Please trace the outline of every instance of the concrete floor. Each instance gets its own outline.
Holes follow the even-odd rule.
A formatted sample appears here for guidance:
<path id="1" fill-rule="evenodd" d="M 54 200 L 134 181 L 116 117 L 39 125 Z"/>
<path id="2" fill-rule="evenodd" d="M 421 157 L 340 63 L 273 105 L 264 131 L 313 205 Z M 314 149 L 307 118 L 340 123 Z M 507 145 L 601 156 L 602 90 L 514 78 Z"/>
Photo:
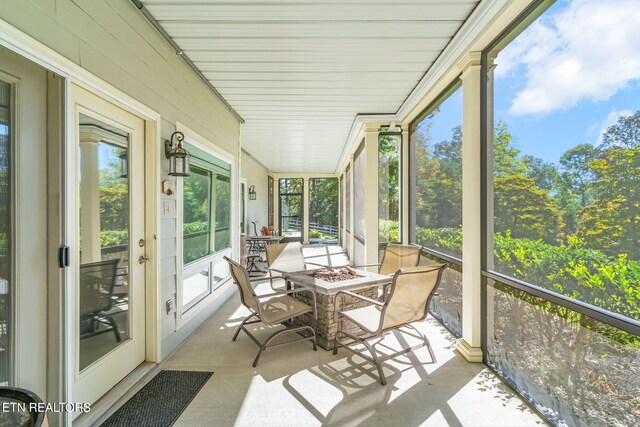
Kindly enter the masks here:
<path id="1" fill-rule="evenodd" d="M 387 386 L 380 386 L 373 366 L 343 349 L 335 356 L 321 349 L 314 353 L 309 342 L 300 342 L 265 352 L 257 368 L 250 366 L 259 348 L 242 332 L 235 343 L 231 339 L 237 326 L 248 313 L 235 295 L 163 364 L 162 369 L 203 370 L 216 372 L 177 421 L 176 426 L 313 426 L 328 425 L 351 426 L 360 425 L 383 426 L 529 426 L 546 424 L 482 364 L 470 364 L 454 351 L 454 339 L 438 322 L 430 318 L 415 325 L 429 337 L 437 357 L 437 363 L 432 363 L 425 347 L 412 355 L 386 363 Z M 271 328 L 253 324 L 256 336 L 263 338 L 271 334 Z M 385 344 L 395 348 L 403 337 L 393 334 L 385 338 Z M 259 293 L 269 291 L 268 285 L 264 283 L 257 286 Z"/>

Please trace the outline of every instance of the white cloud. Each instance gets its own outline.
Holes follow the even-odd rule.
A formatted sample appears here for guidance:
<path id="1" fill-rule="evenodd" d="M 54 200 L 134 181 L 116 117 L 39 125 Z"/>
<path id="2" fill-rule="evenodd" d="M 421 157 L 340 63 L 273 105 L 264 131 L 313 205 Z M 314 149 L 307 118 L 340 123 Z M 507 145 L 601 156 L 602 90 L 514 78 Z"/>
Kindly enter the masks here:
<path id="1" fill-rule="evenodd" d="M 497 58 L 496 78 L 521 70 L 517 66 L 523 65 L 527 81 L 516 93 L 509 110 L 512 115 L 542 115 L 574 106 L 583 100 L 599 101 L 608 99 L 631 82 L 640 78 L 640 0 L 573 0 L 565 9 L 539 19 L 502 51 Z"/>
<path id="2" fill-rule="evenodd" d="M 628 109 L 624 109 L 619 111 L 614 109 L 610 111 L 606 118 L 601 122 L 599 127 L 600 129 L 596 144 L 597 145 L 601 144 L 603 135 L 609 127 L 617 123 L 619 117 L 627 117 L 633 115 L 633 111 Z"/>

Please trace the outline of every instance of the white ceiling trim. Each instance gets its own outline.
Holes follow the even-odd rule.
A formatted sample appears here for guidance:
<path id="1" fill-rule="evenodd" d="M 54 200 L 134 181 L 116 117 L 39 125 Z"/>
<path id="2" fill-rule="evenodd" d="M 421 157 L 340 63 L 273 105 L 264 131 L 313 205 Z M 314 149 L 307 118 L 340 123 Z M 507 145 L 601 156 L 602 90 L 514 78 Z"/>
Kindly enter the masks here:
<path id="1" fill-rule="evenodd" d="M 399 120 L 404 120 L 407 116 L 415 107 L 427 94 L 434 85 L 452 65 L 454 65 L 481 32 L 508 2 L 508 0 L 487 0 L 480 2 L 469 18 L 462 26 L 442 53 L 404 102 L 399 109 L 396 114 Z"/>
<path id="2" fill-rule="evenodd" d="M 487 0 L 480 2 L 469 18 L 465 22 L 441 54 L 412 91 L 395 114 L 371 116 L 367 115 L 357 116 L 353 123 L 342 153 L 334 173 L 338 176 L 344 168 L 349 154 L 354 148 L 358 142 L 357 138 L 363 125 L 367 123 L 391 121 L 403 122 L 412 111 L 450 67 L 454 65 L 463 54 L 471 45 L 481 32 L 508 2 L 508 0 Z"/>

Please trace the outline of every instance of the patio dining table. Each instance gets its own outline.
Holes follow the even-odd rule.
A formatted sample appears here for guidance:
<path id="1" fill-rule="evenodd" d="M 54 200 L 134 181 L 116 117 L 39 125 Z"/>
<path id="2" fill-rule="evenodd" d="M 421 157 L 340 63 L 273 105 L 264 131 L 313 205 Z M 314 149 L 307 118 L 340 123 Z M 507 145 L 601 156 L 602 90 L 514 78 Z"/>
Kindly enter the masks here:
<path id="1" fill-rule="evenodd" d="M 249 244 L 249 252 L 258 252 L 264 249 L 263 245 L 271 243 L 277 243 L 281 241 L 285 236 L 275 236 L 271 235 L 269 236 L 249 236 L 245 238 L 246 242 Z"/>
<path id="2" fill-rule="evenodd" d="M 378 299 L 378 287 L 392 283 L 392 277 L 359 269 L 355 269 L 357 276 L 351 279 L 334 282 L 330 282 L 313 276 L 314 269 L 287 273 L 283 273 L 283 278 L 291 285 L 307 288 L 315 292 L 317 304 L 317 320 L 310 314 L 306 314 L 297 318 L 295 322 L 311 326 L 316 330 L 317 344 L 327 350 L 332 350 L 339 322 L 334 322 L 334 309 L 336 302 L 336 294 L 340 291 L 350 291 L 372 299 Z M 356 308 L 368 305 L 366 302 L 347 295 L 341 295 L 339 302 L 342 307 Z M 311 305 L 313 304 L 312 297 L 305 293 L 298 293 L 293 296 Z M 346 331 L 358 330 L 357 326 L 345 324 Z"/>

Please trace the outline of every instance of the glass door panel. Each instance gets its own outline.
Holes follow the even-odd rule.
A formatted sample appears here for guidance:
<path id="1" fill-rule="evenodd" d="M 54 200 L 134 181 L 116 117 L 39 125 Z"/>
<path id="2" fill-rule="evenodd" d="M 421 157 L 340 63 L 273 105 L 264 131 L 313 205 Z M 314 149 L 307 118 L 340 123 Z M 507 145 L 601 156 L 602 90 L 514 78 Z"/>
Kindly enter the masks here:
<path id="1" fill-rule="evenodd" d="M 80 186 L 79 216 L 80 220 L 80 275 L 79 290 L 80 306 L 79 365 L 81 371 L 130 339 L 129 294 L 129 212 L 130 198 L 128 168 L 129 133 L 80 112 L 79 122 L 80 148 L 79 154 Z"/>
<path id="2" fill-rule="evenodd" d="M 280 179 L 279 185 L 280 213 L 280 234 L 285 237 L 286 241 L 302 241 L 303 213 L 303 178 L 287 178 L 285 179 Z"/>
<path id="3" fill-rule="evenodd" d="M 12 128 L 11 117 L 11 100 L 12 86 L 7 82 L 0 80 L 0 385 L 6 386 L 10 383 L 11 350 L 10 346 L 11 342 L 9 333 L 11 329 L 10 321 L 11 317 L 10 306 L 11 272 L 11 236 L 12 232 L 11 215 L 11 208 L 10 153 Z"/>

